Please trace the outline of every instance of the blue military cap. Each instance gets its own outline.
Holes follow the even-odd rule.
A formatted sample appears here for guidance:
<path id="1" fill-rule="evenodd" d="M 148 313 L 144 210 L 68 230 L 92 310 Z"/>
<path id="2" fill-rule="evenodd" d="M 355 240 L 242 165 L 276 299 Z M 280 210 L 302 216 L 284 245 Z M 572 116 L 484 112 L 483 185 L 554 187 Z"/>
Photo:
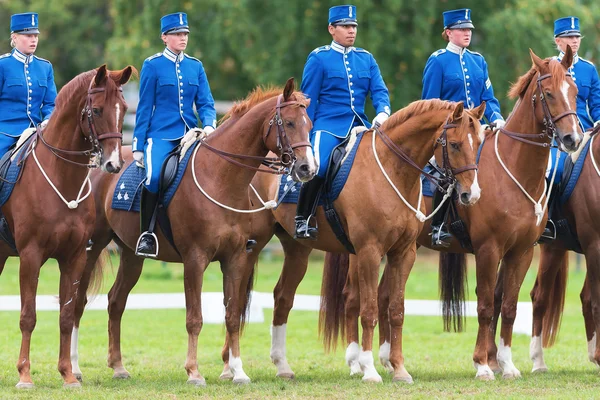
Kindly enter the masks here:
<path id="1" fill-rule="evenodd" d="M 444 12 L 443 11 L 444 29 L 462 29 L 467 28 L 474 29 L 474 26 L 471 20 L 471 9 L 458 9 Z"/>
<path id="2" fill-rule="evenodd" d="M 554 37 L 562 37 L 581 36 L 579 22 L 579 18 L 571 16 L 558 19 L 554 22 Z"/>
<path id="3" fill-rule="evenodd" d="M 186 13 L 175 13 L 166 15 L 161 18 L 161 34 L 171 34 L 183 32 L 189 32 L 189 28 Z"/>
<path id="4" fill-rule="evenodd" d="M 342 5 L 340 6 L 334 6 L 329 9 L 329 24 L 334 25 L 352 25 L 356 26 L 358 25 L 356 17 L 356 7 L 352 5 Z"/>
<path id="5" fill-rule="evenodd" d="M 38 13 L 25 13 L 15 14 L 11 16 L 11 24 L 10 28 L 12 33 L 33 34 L 39 34 L 38 23 Z"/>

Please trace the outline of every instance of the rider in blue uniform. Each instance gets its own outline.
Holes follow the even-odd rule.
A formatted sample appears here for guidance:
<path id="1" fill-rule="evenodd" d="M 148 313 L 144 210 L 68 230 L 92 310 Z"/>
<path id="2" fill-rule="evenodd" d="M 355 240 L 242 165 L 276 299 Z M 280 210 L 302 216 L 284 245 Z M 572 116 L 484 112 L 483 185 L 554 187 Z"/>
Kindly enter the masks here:
<path id="1" fill-rule="evenodd" d="M 295 237 L 301 239 L 316 239 L 318 233 L 316 228 L 309 225 L 308 220 L 314 211 L 317 198 L 325 178 L 332 150 L 348 136 L 352 128 L 363 125 L 368 128 L 372 125 L 367 118 L 364 108 L 366 99 L 369 93 L 377 115 L 372 122 L 382 124 L 389 116 L 391 111 L 388 91 L 374 57 L 366 50 L 354 47 L 357 31 L 356 7 L 352 5 L 330 7 L 328 30 L 333 40 L 330 45 L 319 47 L 310 53 L 304 68 L 301 90 L 312 100 L 306 112 L 314 124 L 310 137 L 319 165 L 317 175 L 310 181 L 302 185 L 299 196 L 296 219 Z"/>
<path id="2" fill-rule="evenodd" d="M 190 129 L 198 127 L 198 117 L 206 134 L 215 130 L 217 124 L 213 98 L 205 71 L 202 64 L 199 60 L 184 53 L 188 40 L 189 28 L 186 13 L 174 13 L 161 17 L 161 37 L 166 47 L 162 53 L 158 53 L 146 59 L 141 72 L 139 100 L 132 147 L 134 158 L 139 165 L 145 165 L 147 178 L 142 192 L 141 217 L 141 234 L 137 244 L 136 254 L 155 258 L 158 253 L 157 237 L 154 233 L 155 217 L 158 201 L 159 182 L 161 169 L 166 156 L 177 146 L 182 138 Z M 198 114 L 194 113 L 194 104 Z"/>
<path id="3" fill-rule="evenodd" d="M 11 46 L 15 48 L 11 52 L 0 56 L 0 157 L 6 153 L 10 147 L 16 143 L 23 131 L 29 128 L 34 128 L 41 124 L 43 129 L 47 123 L 54 108 L 57 91 L 55 86 L 53 69 L 50 62 L 34 55 L 38 42 L 38 13 L 23 13 L 11 15 Z"/>
<path id="4" fill-rule="evenodd" d="M 426 64 L 423 75 L 423 82 L 422 99 L 428 99 L 437 98 L 449 101 L 462 101 L 467 108 L 478 107 L 484 100 L 486 104 L 484 118 L 498 128 L 503 127 L 505 122 L 501 114 L 499 101 L 495 98 L 491 81 L 488 75 L 487 63 L 482 55 L 467 49 L 470 43 L 474 26 L 472 22 L 470 9 L 460 9 L 443 12 L 444 28 L 442 36 L 448 43 L 445 49 L 439 49 L 430 56 Z M 437 247 L 447 247 L 452 236 L 446 229 L 444 223 L 448 202 L 435 215 L 432 221 L 432 246 Z M 444 195 L 437 190 L 434 194 L 434 204 L 438 204 Z"/>
<path id="5" fill-rule="evenodd" d="M 599 75 L 597 70 L 593 63 L 580 57 L 577 53 L 580 47 L 582 38 L 580 28 L 579 18 L 572 16 L 557 19 L 554 23 L 554 33 L 555 43 L 560 53 L 557 58 L 560 62 L 568 44 L 574 53 L 573 65 L 568 69 L 578 89 L 576 102 L 577 106 L 577 116 L 584 131 L 600 125 L 600 84 Z M 565 152 L 561 152 L 557 168 L 555 181 L 554 183 L 558 184 L 562 176 L 564 161 L 567 156 Z M 554 223 L 549 220 L 546 228 L 542 236 L 549 238 L 555 238 L 554 227 Z M 554 162 L 558 149 L 554 146 L 551 150 L 550 163 Z"/>

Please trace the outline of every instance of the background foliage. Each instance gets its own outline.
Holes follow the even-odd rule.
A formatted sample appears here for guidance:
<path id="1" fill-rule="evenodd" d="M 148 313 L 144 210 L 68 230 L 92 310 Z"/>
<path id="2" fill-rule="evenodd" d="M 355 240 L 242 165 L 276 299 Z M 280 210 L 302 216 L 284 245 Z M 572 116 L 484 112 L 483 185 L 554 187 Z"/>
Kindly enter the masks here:
<path id="1" fill-rule="evenodd" d="M 57 84 L 61 86 L 75 75 L 107 62 L 114 70 L 130 63 L 140 68 L 144 59 L 164 48 L 159 37 L 160 16 L 172 12 L 187 11 L 192 30 L 187 53 L 203 60 L 215 98 L 226 100 L 244 97 L 254 86 L 261 84 L 283 84 L 290 75 L 300 80 L 306 56 L 315 48 L 331 41 L 327 28 L 328 7 L 344 2 L 317 0 L 298 1 L 282 0 L 192 0 L 167 2 L 163 0 L 113 0 L 90 2 L 86 0 L 28 0 L 18 1 L 0 0 L 0 31 L 6 34 L 1 49 L 8 51 L 9 23 L 11 13 L 33 10 L 39 12 L 42 32 L 39 55 L 52 61 L 55 66 Z M 397 110 L 420 97 L 422 72 L 428 56 L 434 51 L 445 46 L 441 36 L 443 10 L 471 6 L 475 27 L 471 49 L 485 54 L 496 93 L 506 115 L 512 105 L 506 97 L 508 86 L 530 67 L 528 48 L 532 48 L 541 57 L 556 55 L 553 39 L 553 20 L 562 16 L 575 15 L 580 17 L 584 36 L 580 55 L 597 63 L 600 58 L 600 5 L 590 0 L 479 0 L 475 2 L 448 0 L 355 0 L 360 24 L 356 46 L 368 49 L 376 57 L 391 93 L 393 109 Z"/>

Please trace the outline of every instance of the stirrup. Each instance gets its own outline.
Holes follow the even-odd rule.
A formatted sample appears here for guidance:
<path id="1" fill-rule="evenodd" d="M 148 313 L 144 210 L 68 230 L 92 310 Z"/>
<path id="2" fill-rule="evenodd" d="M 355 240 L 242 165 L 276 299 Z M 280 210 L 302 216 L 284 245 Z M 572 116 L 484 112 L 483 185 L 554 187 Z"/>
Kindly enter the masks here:
<path id="1" fill-rule="evenodd" d="M 135 254 L 138 256 L 146 257 L 157 258 L 157 257 L 159 250 L 159 244 L 158 239 L 155 233 L 146 231 L 140 235 L 136 244 L 136 249 Z M 143 239 L 148 236 L 149 236 L 153 239 L 156 246 L 156 252 L 154 253 L 148 253 L 139 251 L 139 249 L 142 239 Z"/>
<path id="2" fill-rule="evenodd" d="M 452 235 L 448 232 L 443 230 L 441 225 L 439 226 L 432 227 L 432 232 L 430 233 L 431 237 L 431 241 L 432 247 L 437 248 L 446 248 L 450 247 L 450 240 L 452 239 Z"/>
<path id="3" fill-rule="evenodd" d="M 551 240 L 556 240 L 556 235 L 557 231 L 555 223 L 550 219 L 548 219 L 546 226 L 541 236 L 543 238 Z"/>
<path id="4" fill-rule="evenodd" d="M 310 218 L 308 219 L 304 219 L 295 221 L 296 223 L 295 228 L 294 239 L 298 239 L 300 240 L 304 239 L 313 240 L 317 240 L 318 232 L 318 228 L 310 226 L 309 222 Z"/>

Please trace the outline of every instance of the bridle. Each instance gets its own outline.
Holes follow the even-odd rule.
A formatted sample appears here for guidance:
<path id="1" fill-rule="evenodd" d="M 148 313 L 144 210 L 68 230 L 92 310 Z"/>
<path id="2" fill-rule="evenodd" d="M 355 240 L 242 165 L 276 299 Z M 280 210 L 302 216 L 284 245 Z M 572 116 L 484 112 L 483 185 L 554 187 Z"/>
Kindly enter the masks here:
<path id="1" fill-rule="evenodd" d="M 556 140 L 562 142 L 556 126 L 556 123 L 563 118 L 570 115 L 578 116 L 575 110 L 568 110 L 554 117 L 552 115 L 549 108 L 541 86 L 542 81 L 551 77 L 551 74 L 546 74 L 538 77 L 537 82 L 537 89 L 539 92 L 539 97 L 544 116 L 542 121 L 545 127 L 543 131 L 537 135 L 525 134 L 509 131 L 504 128 L 499 129 L 499 131 L 513 139 L 529 144 L 542 147 L 550 147 L 553 139 L 556 138 Z M 533 112 L 535 113 L 535 109 L 537 97 L 537 93 L 534 93 L 531 100 Z M 543 140 L 541 143 L 530 139 L 535 138 Z M 568 71 L 565 75 L 569 77 L 572 75 Z"/>
<path id="2" fill-rule="evenodd" d="M 392 139 L 384 132 L 379 125 L 374 126 L 373 129 L 386 145 L 398 158 L 419 171 L 429 180 L 433 182 L 438 188 L 443 190 L 444 187 L 456 181 L 456 176 L 464 172 L 472 170 L 478 171 L 477 164 L 470 164 L 457 168 L 453 168 L 450 162 L 447 145 L 448 147 L 447 133 L 448 129 L 454 129 L 458 127 L 458 124 L 448 122 L 449 116 L 443 127 L 443 131 L 433 144 L 434 152 L 438 145 L 442 147 L 442 166 L 437 168 L 442 173 L 442 177 L 437 177 L 427 172 L 418 166 L 408 155 L 404 150 L 394 143 Z"/>
<path id="3" fill-rule="evenodd" d="M 92 100 L 92 96 L 106 91 L 106 87 L 92 87 L 95 80 L 92 78 L 89 85 L 85 105 L 81 112 L 80 127 L 84 135 L 84 139 L 91 142 L 91 148 L 86 150 L 68 150 L 60 149 L 49 144 L 44 138 L 42 134 L 42 129 L 38 128 L 36 133 L 41 142 L 57 157 L 67 162 L 88 168 L 95 168 L 99 167 L 97 162 L 89 163 L 91 162 L 82 163 L 65 158 L 63 155 L 70 156 L 84 156 L 90 159 L 102 153 L 102 148 L 99 141 L 115 138 L 122 140 L 123 136 L 121 132 L 110 132 L 98 134 L 93 114 Z M 84 121 L 87 116 L 87 130 L 86 132 Z M 122 87 L 118 88 L 122 93 Z"/>
<path id="4" fill-rule="evenodd" d="M 307 140 L 292 144 L 286 134 L 281 115 L 281 109 L 289 106 L 306 107 L 305 103 L 298 101 L 291 101 L 283 102 L 283 96 L 281 93 L 278 97 L 274 115 L 270 120 L 268 129 L 263 134 L 263 142 L 266 143 L 273 126 L 277 126 L 277 140 L 276 145 L 280 155 L 278 158 L 244 155 L 236 154 L 217 149 L 207 143 L 205 138 L 200 144 L 226 160 L 238 166 L 256 171 L 277 174 L 289 173 L 292 170 L 297 158 L 293 150 L 303 147 L 313 147 Z M 253 160 L 258 160 L 270 169 L 261 169 L 258 167 L 251 166 L 235 160 L 234 158 Z"/>

